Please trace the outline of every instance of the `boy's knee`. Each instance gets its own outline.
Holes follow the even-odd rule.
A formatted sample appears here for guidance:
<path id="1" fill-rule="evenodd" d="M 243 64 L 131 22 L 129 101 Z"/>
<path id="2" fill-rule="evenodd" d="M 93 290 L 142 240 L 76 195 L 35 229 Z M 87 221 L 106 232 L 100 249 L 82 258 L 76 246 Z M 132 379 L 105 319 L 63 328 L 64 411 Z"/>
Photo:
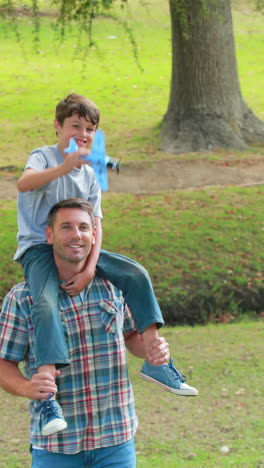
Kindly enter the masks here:
<path id="1" fill-rule="evenodd" d="M 142 287 L 143 282 L 144 283 L 148 283 L 151 281 L 148 272 L 142 265 L 138 264 L 131 266 L 130 264 L 129 268 L 126 271 L 127 279 L 132 282 L 136 283 L 140 283 Z"/>

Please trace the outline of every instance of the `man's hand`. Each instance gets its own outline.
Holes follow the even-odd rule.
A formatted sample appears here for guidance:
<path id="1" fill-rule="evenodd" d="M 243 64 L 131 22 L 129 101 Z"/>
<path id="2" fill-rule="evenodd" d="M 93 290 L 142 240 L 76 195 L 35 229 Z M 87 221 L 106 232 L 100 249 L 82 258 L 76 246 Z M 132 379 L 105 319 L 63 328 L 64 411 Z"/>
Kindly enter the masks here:
<path id="1" fill-rule="evenodd" d="M 136 331 L 132 332 L 127 332 L 124 334 L 125 340 L 126 345 L 129 351 L 134 355 L 140 358 L 147 359 L 148 362 L 153 365 L 160 365 L 165 364 L 169 360 L 170 354 L 169 350 L 169 346 L 164 337 L 158 337 L 153 340 L 147 354 L 144 346 L 142 336 Z"/>
<path id="2" fill-rule="evenodd" d="M 82 272 L 77 274 L 71 279 L 66 283 L 61 285 L 61 288 L 65 291 L 71 296 L 75 296 L 79 294 L 90 282 L 94 277 L 95 273 L 94 270 L 87 270 L 86 268 L 86 270 Z"/>
<path id="3" fill-rule="evenodd" d="M 151 344 L 151 346 L 149 349 L 146 357 L 148 362 L 153 365 L 161 365 L 166 363 L 169 359 L 170 358 L 169 345 L 166 341 L 164 337 L 157 337 L 159 338 L 155 338 Z"/>
<path id="4" fill-rule="evenodd" d="M 25 385 L 25 394 L 24 396 L 30 399 L 36 400 L 38 399 L 43 400 L 47 398 L 49 394 L 53 392 L 56 393 L 57 391 L 57 387 L 55 383 L 55 379 L 49 373 L 43 372 L 39 372 L 41 373 L 34 374 L 31 379 L 27 381 L 24 385 Z M 56 376 L 60 374 L 60 371 L 56 371 Z"/>

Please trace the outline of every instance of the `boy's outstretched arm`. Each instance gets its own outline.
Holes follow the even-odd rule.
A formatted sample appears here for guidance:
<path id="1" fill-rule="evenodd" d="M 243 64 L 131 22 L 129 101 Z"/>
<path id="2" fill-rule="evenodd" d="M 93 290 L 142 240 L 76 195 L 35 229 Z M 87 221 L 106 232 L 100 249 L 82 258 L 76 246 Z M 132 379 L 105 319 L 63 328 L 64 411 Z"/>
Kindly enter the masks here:
<path id="1" fill-rule="evenodd" d="M 72 153 L 66 156 L 63 162 L 59 165 L 55 167 L 51 167 L 43 170 L 42 171 L 38 171 L 32 168 L 27 168 L 18 180 L 17 183 L 17 187 L 20 192 L 25 192 L 33 190 L 45 185 L 51 181 L 69 173 L 74 167 L 80 168 L 82 164 L 87 164 L 89 163 L 80 157 L 88 153 L 86 148 L 81 148 L 76 152 Z"/>
<path id="2" fill-rule="evenodd" d="M 102 240 L 102 234 L 101 217 L 95 217 L 95 224 L 96 230 L 95 243 L 92 248 L 87 260 L 85 268 L 82 272 L 76 275 L 72 278 L 65 284 L 60 286 L 70 295 L 73 296 L 79 294 L 85 287 L 93 278 L 95 274 L 97 262 L 99 257 L 101 248 Z"/>

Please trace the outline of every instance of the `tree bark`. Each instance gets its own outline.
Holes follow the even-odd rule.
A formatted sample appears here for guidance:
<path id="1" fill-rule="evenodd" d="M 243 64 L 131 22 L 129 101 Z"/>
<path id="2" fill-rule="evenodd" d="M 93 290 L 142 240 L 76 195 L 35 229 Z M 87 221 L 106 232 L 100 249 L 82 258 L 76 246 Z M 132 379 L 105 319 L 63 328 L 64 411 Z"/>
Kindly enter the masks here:
<path id="1" fill-rule="evenodd" d="M 249 143 L 264 143 L 264 123 L 254 115 L 241 96 L 237 67 L 230 0 L 169 0 L 170 5 L 172 36 L 172 73 L 170 99 L 167 112 L 164 117 L 161 132 L 162 150 L 173 153 L 209 150 L 220 148 L 245 149 Z M 184 3 L 185 18 L 178 7 Z"/>

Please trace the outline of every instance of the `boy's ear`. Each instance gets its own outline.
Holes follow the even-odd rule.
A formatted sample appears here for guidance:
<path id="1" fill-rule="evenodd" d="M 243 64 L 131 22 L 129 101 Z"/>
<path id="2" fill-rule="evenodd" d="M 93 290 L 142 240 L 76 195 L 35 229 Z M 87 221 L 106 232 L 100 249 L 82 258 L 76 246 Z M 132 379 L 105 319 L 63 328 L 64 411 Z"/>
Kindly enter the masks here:
<path id="1" fill-rule="evenodd" d="M 54 122 L 54 127 L 57 132 L 60 125 L 57 119 L 55 117 Z"/>

